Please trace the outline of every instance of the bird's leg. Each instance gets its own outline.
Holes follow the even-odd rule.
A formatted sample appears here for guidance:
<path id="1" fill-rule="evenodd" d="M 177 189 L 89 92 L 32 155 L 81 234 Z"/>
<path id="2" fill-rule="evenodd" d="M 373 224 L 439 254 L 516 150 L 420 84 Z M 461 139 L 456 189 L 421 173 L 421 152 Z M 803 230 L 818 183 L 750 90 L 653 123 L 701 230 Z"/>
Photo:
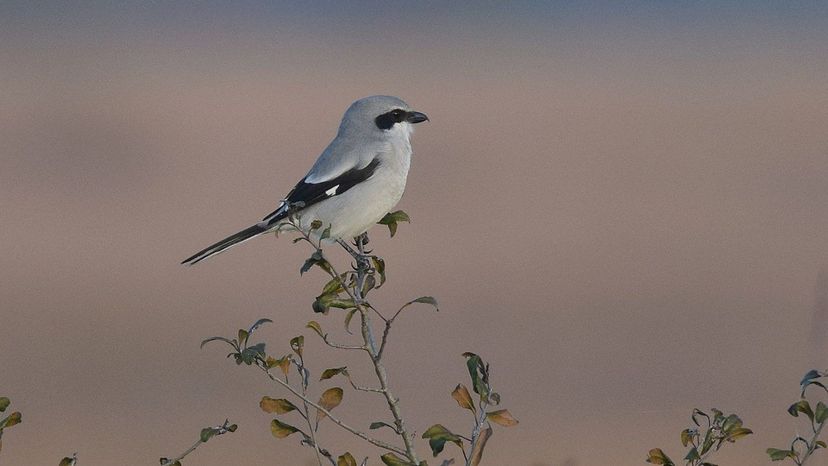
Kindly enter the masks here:
<path id="1" fill-rule="evenodd" d="M 353 257 L 356 262 L 356 268 L 363 267 L 368 271 L 371 269 L 370 258 L 373 257 L 370 250 L 366 250 L 365 246 L 369 241 L 367 233 L 363 233 L 353 239 L 353 247 L 341 238 L 336 241 Z"/>
<path id="2" fill-rule="evenodd" d="M 362 233 L 353 240 L 358 252 L 356 256 L 354 256 L 358 267 L 364 269 L 366 273 L 371 271 L 370 252 L 372 251 L 366 251 L 365 246 L 368 244 L 369 240 L 367 233 Z"/>
<path id="3" fill-rule="evenodd" d="M 347 242 L 341 239 L 337 239 L 338 244 L 344 248 L 355 260 L 359 260 L 360 253 L 356 250 L 351 247 Z"/>

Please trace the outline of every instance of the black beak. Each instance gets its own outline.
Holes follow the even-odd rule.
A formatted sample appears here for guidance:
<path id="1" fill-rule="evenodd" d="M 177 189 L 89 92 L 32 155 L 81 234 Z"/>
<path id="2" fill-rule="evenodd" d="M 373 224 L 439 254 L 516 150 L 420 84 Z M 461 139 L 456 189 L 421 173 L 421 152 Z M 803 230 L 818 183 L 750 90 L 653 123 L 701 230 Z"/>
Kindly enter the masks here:
<path id="1" fill-rule="evenodd" d="M 414 111 L 409 111 L 411 112 L 407 112 L 406 119 L 407 122 L 414 124 L 429 120 L 428 116 L 423 113 Z"/>

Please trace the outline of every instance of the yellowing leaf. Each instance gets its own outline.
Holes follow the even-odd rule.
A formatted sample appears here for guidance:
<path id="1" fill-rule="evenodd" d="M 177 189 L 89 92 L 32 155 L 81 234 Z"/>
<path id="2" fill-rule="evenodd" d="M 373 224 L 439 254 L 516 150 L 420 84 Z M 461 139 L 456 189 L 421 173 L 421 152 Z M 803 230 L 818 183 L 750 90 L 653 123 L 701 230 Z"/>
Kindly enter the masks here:
<path id="1" fill-rule="evenodd" d="M 283 414 L 291 411 L 297 409 L 296 406 L 286 399 L 275 399 L 265 396 L 264 396 L 260 402 L 260 406 L 262 410 L 268 413 Z"/>
<path id="2" fill-rule="evenodd" d="M 322 331 L 321 327 L 319 323 L 315 321 L 311 321 L 307 323 L 306 327 L 311 329 L 315 331 L 319 336 L 324 338 L 324 335 Z"/>
<path id="3" fill-rule="evenodd" d="M 674 466 L 673 462 L 660 448 L 651 449 L 648 453 L 648 457 L 646 461 L 653 464 L 658 464 L 668 466 Z"/>
<path id="4" fill-rule="evenodd" d="M 488 440 L 491 436 L 493 431 L 492 431 L 491 427 L 487 427 L 485 430 L 481 430 L 478 437 L 473 449 L 470 454 L 470 458 L 469 463 L 470 466 L 478 466 L 480 463 L 484 449 Z"/>
<path id="5" fill-rule="evenodd" d="M 387 453 L 383 455 L 382 454 L 381 459 L 386 466 L 417 466 L 405 460 L 393 453 Z"/>
<path id="6" fill-rule="evenodd" d="M 343 374 L 348 375 L 347 367 L 340 367 L 338 368 L 332 368 L 324 370 L 320 377 L 320 381 L 323 380 L 329 379 L 339 374 Z"/>
<path id="7" fill-rule="evenodd" d="M 341 403 L 343 396 L 343 390 L 339 387 L 334 387 L 325 391 L 320 398 L 318 404 L 329 412 Z M 317 422 L 327 416 L 326 414 L 319 409 L 317 412 Z"/>
<path id="8" fill-rule="evenodd" d="M 468 409 L 474 412 L 475 410 L 474 406 L 473 401 L 467 388 L 462 384 L 458 384 L 452 392 L 452 398 L 456 400 L 458 404 L 461 408 Z"/>
<path id="9" fill-rule="evenodd" d="M 490 412 L 487 413 L 487 417 L 489 421 L 493 422 L 502 426 L 508 427 L 513 426 L 518 424 L 518 420 L 513 417 L 509 411 L 504 409 Z"/>
<path id="10" fill-rule="evenodd" d="M 5 420 L 2 427 L 7 428 L 19 424 L 22 420 L 22 416 L 20 412 L 14 412 L 8 416 Z"/>
<path id="11" fill-rule="evenodd" d="M 271 431 L 273 436 L 280 439 L 288 436 L 296 432 L 300 430 L 287 424 L 281 422 L 277 419 L 274 419 L 271 423 Z"/>
<path id="12" fill-rule="evenodd" d="M 354 457 L 348 452 L 338 457 L 337 466 L 357 466 L 357 463 Z"/>

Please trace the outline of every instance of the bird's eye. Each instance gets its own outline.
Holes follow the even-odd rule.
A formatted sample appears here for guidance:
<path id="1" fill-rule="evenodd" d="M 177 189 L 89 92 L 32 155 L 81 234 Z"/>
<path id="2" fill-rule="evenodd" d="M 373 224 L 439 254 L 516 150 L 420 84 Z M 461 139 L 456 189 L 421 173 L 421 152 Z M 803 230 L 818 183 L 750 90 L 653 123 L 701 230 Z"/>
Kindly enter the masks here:
<path id="1" fill-rule="evenodd" d="M 396 109 L 376 117 L 375 122 L 378 128 L 383 130 L 387 130 L 391 128 L 394 124 L 404 121 L 407 113 L 399 109 Z"/>

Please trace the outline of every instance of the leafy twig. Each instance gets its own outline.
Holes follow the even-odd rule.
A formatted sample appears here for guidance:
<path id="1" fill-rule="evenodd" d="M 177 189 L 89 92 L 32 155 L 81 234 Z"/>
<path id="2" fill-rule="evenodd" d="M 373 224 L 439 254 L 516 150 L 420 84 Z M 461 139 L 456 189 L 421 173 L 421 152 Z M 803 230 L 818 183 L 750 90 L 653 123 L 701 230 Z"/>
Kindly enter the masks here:
<path id="1" fill-rule="evenodd" d="M 809 388 L 817 387 L 828 393 L 828 389 L 824 383 L 828 376 L 828 372 L 812 370 L 805 375 L 800 383 L 801 389 L 800 395 L 801 399 L 790 406 L 787 412 L 792 416 L 797 417 L 803 413 L 809 420 L 809 426 L 812 432 L 810 439 L 806 439 L 801 436 L 796 436 L 791 443 L 789 449 L 768 448 L 766 452 L 774 462 L 790 458 L 798 466 L 803 466 L 817 449 L 826 448 L 826 443 L 819 439 L 824 427 L 828 422 L 828 406 L 820 400 L 814 409 L 805 397 Z"/>
<path id="2" fill-rule="evenodd" d="M 195 443 L 182 453 L 176 457 L 171 459 L 162 457 L 160 460 L 161 466 L 181 466 L 181 460 L 195 450 L 202 444 L 210 440 L 212 437 L 225 434 L 229 432 L 235 432 L 237 428 L 237 424 L 230 424 L 228 419 L 222 425 L 213 427 L 207 427 L 201 430 L 199 438 Z"/>

